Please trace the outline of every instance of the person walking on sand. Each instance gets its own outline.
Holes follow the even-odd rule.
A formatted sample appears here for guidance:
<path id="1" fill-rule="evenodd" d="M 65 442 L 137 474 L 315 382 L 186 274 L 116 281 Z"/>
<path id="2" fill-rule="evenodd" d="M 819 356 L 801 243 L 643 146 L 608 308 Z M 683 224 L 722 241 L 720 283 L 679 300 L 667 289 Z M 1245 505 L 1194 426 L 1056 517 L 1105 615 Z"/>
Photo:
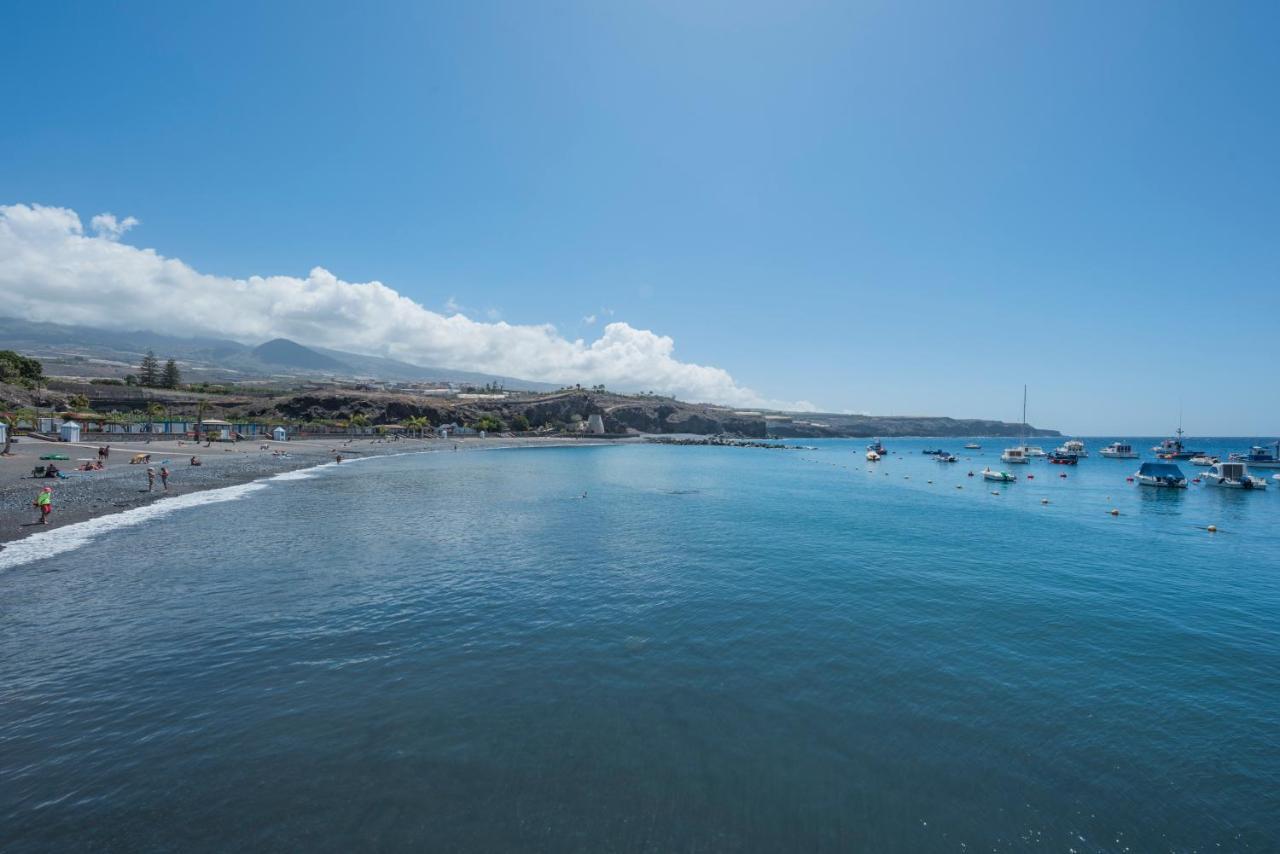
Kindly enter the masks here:
<path id="1" fill-rule="evenodd" d="M 153 467 L 148 467 L 147 470 L 148 487 L 147 492 L 152 492 L 154 487 L 155 477 L 155 472 Z"/>
<path id="2" fill-rule="evenodd" d="M 52 510 L 52 487 L 46 486 L 41 489 L 33 503 L 33 506 L 37 507 L 40 514 L 40 518 L 38 524 L 45 525 L 49 524 L 48 519 Z"/>
<path id="3" fill-rule="evenodd" d="M 160 470 L 160 476 L 163 490 L 167 492 L 168 486 L 168 480 L 170 473 L 166 466 L 162 466 Z"/>

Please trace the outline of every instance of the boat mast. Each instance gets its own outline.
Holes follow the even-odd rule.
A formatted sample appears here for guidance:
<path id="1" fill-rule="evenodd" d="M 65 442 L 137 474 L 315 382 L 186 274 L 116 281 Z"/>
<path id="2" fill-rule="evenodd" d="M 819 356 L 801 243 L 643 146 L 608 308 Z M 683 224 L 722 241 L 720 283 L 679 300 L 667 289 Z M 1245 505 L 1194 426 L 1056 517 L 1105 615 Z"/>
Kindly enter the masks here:
<path id="1" fill-rule="evenodd" d="M 1027 425 L 1026 416 L 1027 394 L 1027 387 L 1024 383 L 1024 396 L 1022 412 L 1021 435 L 1021 443 L 1023 448 L 1026 449 L 1026 439 Z"/>

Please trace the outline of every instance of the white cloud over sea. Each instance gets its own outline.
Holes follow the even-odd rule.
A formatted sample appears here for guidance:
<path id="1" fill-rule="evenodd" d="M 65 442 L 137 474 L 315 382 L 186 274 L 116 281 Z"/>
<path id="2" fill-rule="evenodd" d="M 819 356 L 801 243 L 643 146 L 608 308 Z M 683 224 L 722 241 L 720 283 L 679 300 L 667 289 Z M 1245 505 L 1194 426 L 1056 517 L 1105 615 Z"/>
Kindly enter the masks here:
<path id="1" fill-rule="evenodd" d="M 307 344 L 393 358 L 419 364 L 485 372 L 555 383 L 604 384 L 622 390 L 653 390 L 693 401 L 801 410 L 814 408 L 805 401 L 771 401 L 736 383 L 726 370 L 677 360 L 674 339 L 618 321 L 605 324 L 596 340 L 566 339 L 551 325 L 519 325 L 471 320 L 450 296 L 447 315 L 432 311 L 377 281 L 360 283 L 347 282 L 318 266 L 304 278 L 280 275 L 234 278 L 202 273 L 181 261 L 121 240 L 139 221 L 103 213 L 92 218 L 88 234 L 75 210 L 23 204 L 0 207 L 0 312 L 26 319 L 125 330 L 148 328 L 168 334 L 221 336 L 252 345 L 280 336 Z"/>

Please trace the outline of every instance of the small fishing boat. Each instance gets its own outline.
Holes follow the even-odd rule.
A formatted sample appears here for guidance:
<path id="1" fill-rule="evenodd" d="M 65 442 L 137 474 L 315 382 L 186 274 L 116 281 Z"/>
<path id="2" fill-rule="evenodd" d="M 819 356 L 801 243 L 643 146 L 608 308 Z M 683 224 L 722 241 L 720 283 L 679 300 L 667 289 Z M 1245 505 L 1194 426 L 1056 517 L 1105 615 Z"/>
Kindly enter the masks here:
<path id="1" fill-rule="evenodd" d="M 999 482 L 1010 483 L 1016 482 L 1016 476 L 1008 472 L 1004 471 L 993 470 L 988 467 L 983 469 L 982 474 L 984 480 Z"/>
<path id="2" fill-rule="evenodd" d="M 869 452 L 874 452 L 881 456 L 887 455 L 887 451 L 882 444 L 879 439 L 877 439 L 866 447 Z"/>
<path id="3" fill-rule="evenodd" d="M 1233 453 L 1229 457 L 1229 461 L 1244 463 L 1250 467 L 1267 469 L 1280 468 L 1280 441 L 1268 446 L 1253 446 L 1248 454 Z M 1270 450 L 1274 447 L 1275 451 Z"/>
<path id="4" fill-rule="evenodd" d="M 873 450 L 868 450 L 866 454 L 866 460 L 873 462 L 879 461 L 882 455 Z"/>
<path id="5" fill-rule="evenodd" d="M 1100 450 L 1100 454 L 1105 457 L 1112 458 L 1124 458 L 1129 459 L 1138 458 L 1139 454 L 1135 452 L 1130 444 L 1121 442 L 1115 442 Z"/>
<path id="6" fill-rule="evenodd" d="M 1253 490 L 1266 489 L 1267 483 L 1263 478 L 1251 476 L 1248 471 L 1248 467 L 1244 463 L 1229 461 L 1215 464 L 1202 477 L 1206 486 L 1222 488 Z"/>
<path id="7" fill-rule="evenodd" d="M 969 450 L 979 450 L 983 447 L 978 443 L 971 443 L 964 444 L 964 449 Z"/>
<path id="8" fill-rule="evenodd" d="M 1058 448 L 1048 455 L 1048 460 L 1051 464 L 1062 465 L 1074 465 L 1078 464 L 1078 456 L 1074 454 L 1066 452 L 1062 448 Z"/>
<path id="9" fill-rule="evenodd" d="M 1221 461 L 1218 457 L 1206 455 L 1200 455 L 1191 458 L 1189 461 L 1190 464 L 1195 466 L 1206 467 L 1213 465 Z"/>
<path id="10" fill-rule="evenodd" d="M 1152 449 L 1160 459 L 1171 460 L 1189 459 L 1193 457 L 1203 455 L 1204 451 L 1187 449 L 1183 441 L 1183 431 L 1180 425 L 1174 438 L 1163 440 L 1160 445 L 1156 446 Z"/>
<path id="11" fill-rule="evenodd" d="M 939 462 L 952 463 L 958 462 L 958 457 L 945 451 L 940 451 L 936 456 L 936 460 Z"/>
<path id="12" fill-rule="evenodd" d="M 1167 488 L 1187 488 L 1187 478 L 1176 465 L 1169 463 L 1161 463 L 1145 462 L 1140 467 L 1139 471 L 1135 473 L 1134 478 L 1140 485 Z"/>

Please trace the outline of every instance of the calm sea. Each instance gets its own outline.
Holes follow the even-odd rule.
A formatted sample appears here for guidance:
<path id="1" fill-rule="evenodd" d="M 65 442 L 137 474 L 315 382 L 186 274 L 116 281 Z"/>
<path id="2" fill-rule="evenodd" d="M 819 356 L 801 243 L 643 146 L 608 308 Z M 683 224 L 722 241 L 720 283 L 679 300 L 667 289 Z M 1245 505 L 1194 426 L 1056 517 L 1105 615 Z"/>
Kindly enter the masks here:
<path id="1" fill-rule="evenodd" d="M 655 447 L 590 447 L 417 455 L 359 461 L 150 510 L 132 527 L 113 521 L 45 535 L 0 553 L 0 845 L 6 851 L 148 850 L 943 851 L 1278 851 L 1280 832 L 1280 482 L 1263 493 L 1146 490 L 1124 482 L 1138 463 L 1096 457 L 1075 467 L 1023 466 L 1020 483 L 996 488 L 966 474 L 996 459 L 1002 440 L 949 466 L 919 452 L 954 440 L 889 440 L 890 458 L 868 465 L 861 441 L 819 442 L 809 451 Z M 1250 442 L 1200 440 L 1210 452 L 1240 449 Z"/>

